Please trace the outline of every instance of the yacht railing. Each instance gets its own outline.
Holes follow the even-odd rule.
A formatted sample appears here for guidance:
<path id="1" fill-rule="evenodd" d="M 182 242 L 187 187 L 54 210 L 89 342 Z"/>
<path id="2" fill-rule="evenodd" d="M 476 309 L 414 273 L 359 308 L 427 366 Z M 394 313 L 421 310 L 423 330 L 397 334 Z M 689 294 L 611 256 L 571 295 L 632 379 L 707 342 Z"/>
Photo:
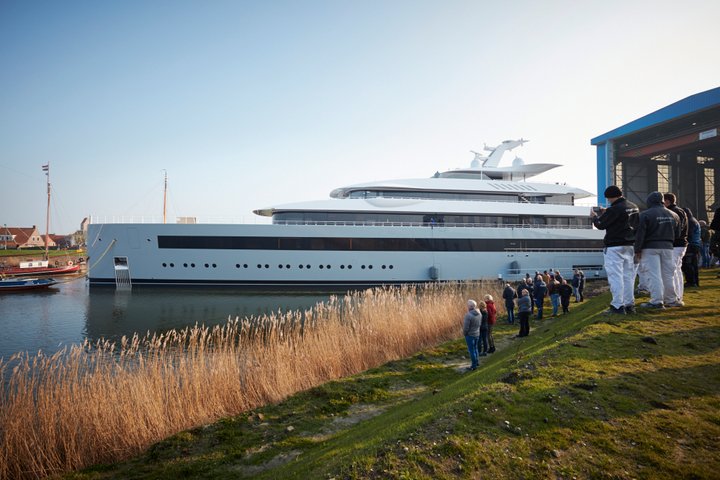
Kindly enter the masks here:
<path id="1" fill-rule="evenodd" d="M 280 225 L 317 226 L 352 226 L 375 227 L 415 227 L 438 228 L 508 228 L 531 229 L 571 229 L 584 230 L 593 228 L 592 224 L 586 225 L 559 225 L 537 224 L 508 224 L 486 223 L 449 223 L 445 222 L 441 223 L 419 222 L 388 222 L 366 221 L 288 221 L 277 221 L 273 224 Z"/>

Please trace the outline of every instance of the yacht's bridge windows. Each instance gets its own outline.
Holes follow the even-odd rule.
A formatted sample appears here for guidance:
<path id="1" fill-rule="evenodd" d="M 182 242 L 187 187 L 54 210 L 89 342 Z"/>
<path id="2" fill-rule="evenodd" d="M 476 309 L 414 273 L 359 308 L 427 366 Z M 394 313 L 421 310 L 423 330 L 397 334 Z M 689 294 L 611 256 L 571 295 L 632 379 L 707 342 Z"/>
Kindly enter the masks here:
<path id="1" fill-rule="evenodd" d="M 349 192 L 348 198 L 361 198 L 365 199 L 372 198 L 401 198 L 424 199 L 458 200 L 493 201 L 499 201 L 516 203 L 520 201 L 518 194 L 488 193 L 456 192 L 442 192 L 424 191 L 402 190 L 361 190 Z"/>
<path id="2" fill-rule="evenodd" d="M 368 224 L 373 225 L 396 224 L 462 226 L 505 226 L 509 227 L 528 226 L 538 226 L 584 228 L 590 228 L 591 224 L 589 217 L 514 215 L 507 216 L 493 215 L 464 215 L 432 213 L 422 214 L 402 213 L 364 212 L 360 213 L 346 212 L 334 212 L 296 211 L 294 212 L 277 212 L 272 216 L 273 223 L 279 224 L 290 223 Z"/>

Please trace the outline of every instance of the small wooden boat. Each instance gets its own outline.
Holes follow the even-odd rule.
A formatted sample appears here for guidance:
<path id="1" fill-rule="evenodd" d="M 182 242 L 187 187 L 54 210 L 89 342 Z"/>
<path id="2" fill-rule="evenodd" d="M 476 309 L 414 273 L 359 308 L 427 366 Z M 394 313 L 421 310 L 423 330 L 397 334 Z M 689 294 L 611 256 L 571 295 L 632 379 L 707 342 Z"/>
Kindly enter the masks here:
<path id="1" fill-rule="evenodd" d="M 58 282 L 51 278 L 40 279 L 36 278 L 23 279 L 13 278 L 8 279 L 0 278 L 0 292 L 5 292 L 29 290 L 44 289 L 56 284 Z"/>
<path id="2" fill-rule="evenodd" d="M 75 273 L 80 270 L 80 265 L 76 264 L 70 261 L 65 265 L 50 266 L 47 261 L 36 261 L 32 262 L 21 262 L 19 267 L 7 267 L 0 269 L 0 274 L 17 277 L 24 276 L 53 275 L 63 275 Z"/>

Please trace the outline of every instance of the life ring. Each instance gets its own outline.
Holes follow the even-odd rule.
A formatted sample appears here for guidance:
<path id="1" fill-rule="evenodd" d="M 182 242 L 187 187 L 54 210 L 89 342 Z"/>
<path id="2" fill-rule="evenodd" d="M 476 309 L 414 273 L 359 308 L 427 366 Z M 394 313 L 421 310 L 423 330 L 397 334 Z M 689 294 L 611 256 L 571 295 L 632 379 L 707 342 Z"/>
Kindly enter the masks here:
<path id="1" fill-rule="evenodd" d="M 69 266 L 73 266 L 73 261 L 71 260 L 67 262 L 68 267 Z"/>

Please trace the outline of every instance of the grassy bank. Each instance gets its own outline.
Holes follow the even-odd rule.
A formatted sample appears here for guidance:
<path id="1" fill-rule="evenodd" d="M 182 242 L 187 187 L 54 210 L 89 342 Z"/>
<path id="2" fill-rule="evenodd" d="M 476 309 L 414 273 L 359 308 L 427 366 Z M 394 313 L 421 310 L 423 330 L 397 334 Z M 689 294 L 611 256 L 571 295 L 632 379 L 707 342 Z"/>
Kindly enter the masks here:
<path id="1" fill-rule="evenodd" d="M 150 337 L 125 339 L 118 345 L 102 342 L 74 347 L 49 357 L 19 355 L 0 363 L 0 381 L 5 387 L 0 398 L 0 478 L 38 478 L 50 474 L 57 474 L 99 463 L 115 462 L 143 452 L 152 444 L 178 432 L 282 400 L 292 394 L 408 356 L 457 336 L 458 320 L 464 312 L 466 299 L 494 291 L 496 284 L 465 283 L 369 290 L 321 304 L 309 311 L 277 314 L 247 321 L 235 321 L 212 329 L 197 327 Z M 350 404 L 342 399 L 337 405 Z"/>
<path id="2" fill-rule="evenodd" d="M 686 291 L 686 307 L 621 316 L 604 316 L 608 294 L 581 304 L 571 304 L 571 314 L 534 323 L 530 338 L 513 339 L 516 327 L 500 326 L 496 334 L 501 350 L 482 361 L 480 370 L 466 374 L 467 356 L 463 341 L 455 340 L 349 378 L 323 384 L 278 403 L 177 434 L 151 447 L 141 456 L 125 463 L 95 467 L 68 478 L 430 478 L 646 478 L 650 479 L 717 478 L 720 465 L 720 320 L 717 315 L 718 281 L 715 270 L 701 275 L 702 288 Z"/>

